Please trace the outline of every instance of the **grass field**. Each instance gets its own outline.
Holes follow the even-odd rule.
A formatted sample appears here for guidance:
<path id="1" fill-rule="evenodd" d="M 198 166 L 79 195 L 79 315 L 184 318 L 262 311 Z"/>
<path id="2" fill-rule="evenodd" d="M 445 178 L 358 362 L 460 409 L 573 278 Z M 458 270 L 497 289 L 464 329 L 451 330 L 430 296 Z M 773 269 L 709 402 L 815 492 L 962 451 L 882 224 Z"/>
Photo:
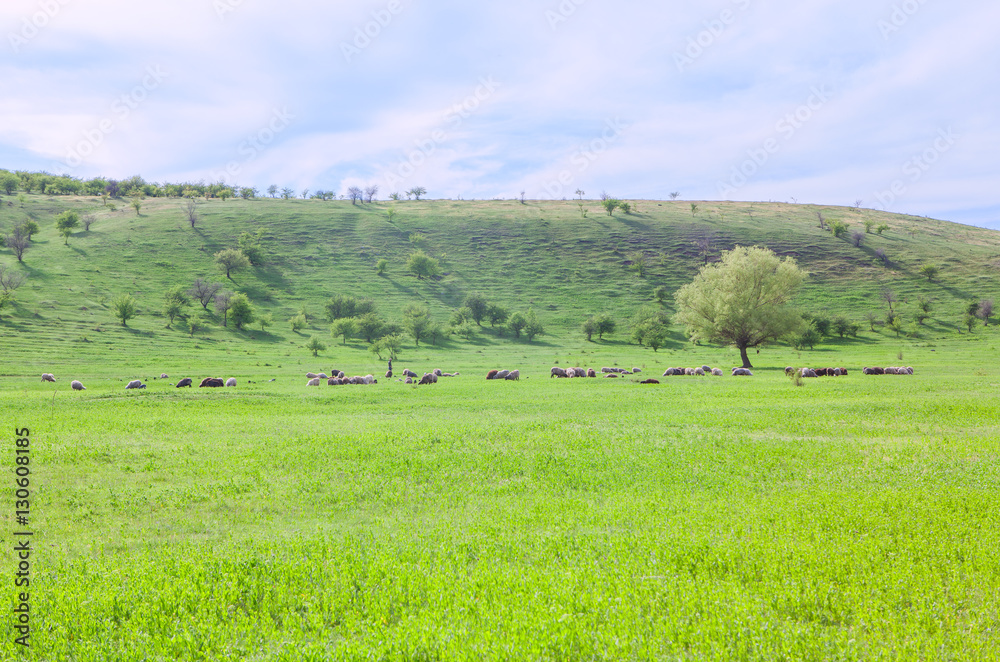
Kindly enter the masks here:
<path id="1" fill-rule="evenodd" d="M 1000 252 L 996 233 L 921 219 L 887 217 L 893 231 L 870 244 L 894 246 L 895 267 L 886 267 L 815 226 L 811 209 L 776 204 L 755 230 L 728 207 L 714 223 L 731 238 L 781 243 L 812 273 L 801 305 L 860 321 L 886 283 L 900 290 L 904 311 L 921 294 L 936 299 L 935 316 L 898 338 L 880 329 L 799 352 L 781 344 L 754 354 L 754 378 L 728 377 L 736 350 L 674 342 L 657 352 L 626 343 L 623 334 L 587 343 L 577 329 L 585 313 L 611 309 L 630 315 L 660 284 L 681 285 L 697 270 L 685 206 L 640 202 L 640 217 L 581 219 L 576 203 L 446 202 L 400 204 L 400 236 L 383 235 L 384 208 L 325 207 L 310 201 L 221 202 L 197 240 L 170 201 L 151 200 L 141 216 L 110 211 L 64 246 L 48 227 L 25 257 L 29 280 L 0 324 L 0 418 L 4 431 L 4 474 L 13 493 L 15 428 L 31 430 L 31 649 L 21 650 L 10 627 L 0 639 L 0 659 L 65 660 L 647 660 L 984 660 L 1000 658 L 999 376 L 994 326 L 959 332 L 962 304 L 997 289 L 990 263 Z M 169 285 L 211 275 L 211 257 L 252 216 L 269 229 L 274 265 L 236 278 L 258 305 L 286 318 L 305 305 L 317 319 L 308 333 L 323 333 L 322 302 L 336 291 L 374 296 L 389 315 L 411 300 L 428 301 L 441 321 L 468 291 L 479 291 L 516 309 L 532 299 L 549 332 L 531 343 L 491 334 L 405 349 L 395 368 L 460 370 L 461 376 L 418 388 L 387 379 L 368 387 L 305 387 L 305 372 L 340 368 L 351 374 L 381 373 L 386 368 L 358 340 L 312 357 L 288 326 L 250 333 L 217 328 L 193 338 L 155 313 L 158 297 Z M 702 363 L 722 367 L 728 376 L 663 378 L 660 385 L 639 385 L 636 378 L 549 380 L 549 366 L 641 366 L 643 378 Z M 412 231 L 449 266 L 442 281 L 419 282 L 400 271 Z M 112 320 L 105 300 L 125 286 L 141 300 L 142 314 L 125 329 Z M 669 256 L 642 279 L 622 264 L 631 240 Z M 794 385 L 782 372 L 784 365 L 847 366 L 852 374 Z M 17 565 L 13 501 L 7 501 L 0 566 L 10 579 Z M 237 377 L 236 389 L 175 389 L 174 378 Z M 863 376 L 862 365 L 911 365 L 914 376 Z M 28 196 L 39 218 L 58 212 L 67 201 Z M 484 381 L 486 370 L 519 367 L 520 382 Z M 920 264 L 933 258 L 943 269 L 934 283 L 916 275 Z M 396 269 L 378 278 L 369 262 L 389 254 Z M 149 380 L 145 391 L 123 390 L 132 377 Z M 8 616 L 19 602 L 8 583 Z M 89 390 L 73 393 L 69 380 L 81 379 Z M 55 372 L 57 384 L 39 382 L 41 372 Z M 318 223 L 329 208 L 330 231 Z"/>

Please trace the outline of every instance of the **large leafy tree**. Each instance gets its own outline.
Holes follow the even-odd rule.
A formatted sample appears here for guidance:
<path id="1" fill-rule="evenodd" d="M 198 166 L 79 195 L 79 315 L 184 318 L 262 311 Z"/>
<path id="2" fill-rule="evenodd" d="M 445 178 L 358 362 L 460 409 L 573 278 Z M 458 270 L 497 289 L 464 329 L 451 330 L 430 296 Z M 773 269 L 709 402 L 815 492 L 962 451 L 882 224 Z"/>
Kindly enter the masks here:
<path id="1" fill-rule="evenodd" d="M 803 327 L 803 318 L 789 304 L 803 281 L 804 275 L 792 258 L 780 258 L 767 248 L 738 246 L 731 251 L 724 252 L 721 261 L 703 267 L 693 281 L 679 289 L 675 295 L 677 310 L 674 321 L 685 326 L 692 340 L 732 344 L 740 350 L 743 367 L 752 368 L 746 349 L 800 333 Z"/>

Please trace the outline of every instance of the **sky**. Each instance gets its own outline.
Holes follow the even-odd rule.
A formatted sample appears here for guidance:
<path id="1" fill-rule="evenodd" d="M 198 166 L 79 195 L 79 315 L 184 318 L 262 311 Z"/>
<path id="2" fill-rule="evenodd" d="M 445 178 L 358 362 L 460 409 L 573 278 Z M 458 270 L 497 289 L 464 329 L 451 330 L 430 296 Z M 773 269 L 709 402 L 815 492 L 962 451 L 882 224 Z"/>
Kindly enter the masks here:
<path id="1" fill-rule="evenodd" d="M 602 192 L 625 199 L 742 200 L 855 205 L 1000 229 L 1000 39 L 1000 4 L 983 1 L 902 0 L 642 2 L 635 0 L 507 0 L 498 4 L 452 1 L 186 0 L 152 3 L 118 0 L 3 0 L 0 11 L 0 168 L 122 179 L 135 174 L 156 182 L 198 181 L 343 192 L 350 186 L 378 185 L 380 198 L 421 185 L 430 198 L 481 199 L 525 197 L 532 199 L 597 198 Z"/>

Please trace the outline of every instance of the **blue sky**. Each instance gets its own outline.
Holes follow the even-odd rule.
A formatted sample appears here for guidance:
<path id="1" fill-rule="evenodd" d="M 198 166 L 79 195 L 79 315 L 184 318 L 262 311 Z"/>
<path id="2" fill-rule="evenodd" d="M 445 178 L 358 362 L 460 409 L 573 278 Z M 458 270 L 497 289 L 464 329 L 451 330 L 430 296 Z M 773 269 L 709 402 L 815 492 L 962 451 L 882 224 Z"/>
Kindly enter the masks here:
<path id="1" fill-rule="evenodd" d="M 178 0 L 153 5 L 115 0 L 6 0 L 0 8 L 0 127 L 0 167 L 119 178 L 141 173 L 149 181 L 227 181 L 232 184 L 344 191 L 348 186 L 378 184 L 381 196 L 420 185 L 439 198 L 572 197 L 578 188 L 595 198 L 603 191 L 622 198 L 664 198 L 675 191 L 688 200 L 766 200 L 867 206 L 1000 229 L 999 45 L 1000 5 L 979 1 L 944 3 L 939 0 L 770 2 L 734 0 L 692 3 L 584 0 L 508 1 L 501 3 L 394 0 L 347 2 L 236 0 Z"/>

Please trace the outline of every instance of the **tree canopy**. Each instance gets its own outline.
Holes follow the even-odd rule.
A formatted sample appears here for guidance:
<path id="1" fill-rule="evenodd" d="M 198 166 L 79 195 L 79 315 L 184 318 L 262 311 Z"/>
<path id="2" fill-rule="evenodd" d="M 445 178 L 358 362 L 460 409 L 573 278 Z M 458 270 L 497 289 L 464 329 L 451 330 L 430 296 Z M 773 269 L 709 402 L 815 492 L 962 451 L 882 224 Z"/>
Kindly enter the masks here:
<path id="1" fill-rule="evenodd" d="M 680 288 L 675 294 L 677 310 L 674 321 L 685 326 L 691 340 L 731 344 L 739 348 L 744 368 L 752 368 L 746 350 L 801 332 L 804 323 L 801 315 L 788 305 L 803 281 L 804 275 L 792 258 L 780 258 L 767 248 L 738 246 L 731 251 L 724 252 L 720 261 L 703 267 L 692 282 Z"/>

